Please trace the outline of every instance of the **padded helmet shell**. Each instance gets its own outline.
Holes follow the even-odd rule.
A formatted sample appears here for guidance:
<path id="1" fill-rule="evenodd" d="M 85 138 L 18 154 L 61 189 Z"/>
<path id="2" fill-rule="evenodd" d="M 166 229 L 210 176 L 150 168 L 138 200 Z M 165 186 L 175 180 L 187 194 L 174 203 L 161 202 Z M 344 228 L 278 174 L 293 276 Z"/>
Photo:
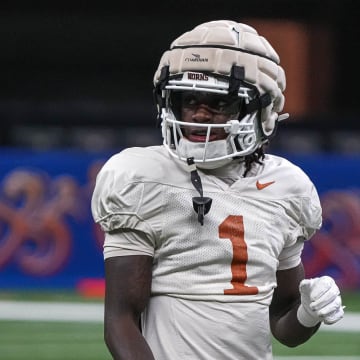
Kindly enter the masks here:
<path id="1" fill-rule="evenodd" d="M 261 118 L 265 134 L 269 136 L 275 125 L 277 114 L 282 111 L 285 100 L 283 93 L 286 86 L 286 80 L 283 68 L 279 65 L 280 61 L 278 54 L 264 37 L 259 35 L 255 29 L 248 25 L 226 20 L 218 20 L 204 23 L 185 33 L 173 41 L 169 50 L 163 54 L 154 77 L 155 87 L 160 77 L 161 70 L 164 66 L 169 65 L 170 76 L 184 73 L 185 71 L 210 72 L 215 74 L 229 76 L 233 65 L 243 66 L 245 70 L 245 81 L 256 87 L 261 95 L 267 93 L 271 95 L 272 103 L 270 107 L 262 111 Z"/>

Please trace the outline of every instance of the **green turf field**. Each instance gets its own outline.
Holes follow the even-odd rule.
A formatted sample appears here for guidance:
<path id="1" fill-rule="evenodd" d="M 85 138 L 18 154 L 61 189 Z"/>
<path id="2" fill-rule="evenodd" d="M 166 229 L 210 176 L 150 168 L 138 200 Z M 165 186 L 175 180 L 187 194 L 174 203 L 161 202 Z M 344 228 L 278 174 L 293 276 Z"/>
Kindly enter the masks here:
<path id="1" fill-rule="evenodd" d="M 25 359 L 48 360 L 63 360 L 67 359 L 80 360 L 94 360 L 111 359 L 107 351 L 103 342 L 103 333 L 102 324 L 96 324 L 49 322 L 42 322 L 0 321 L 0 358 L 4 360 L 21 360 Z M 299 347 L 290 349 L 274 342 L 274 355 L 310 356 L 325 355 L 338 356 L 339 360 L 344 356 L 358 356 L 360 360 L 360 342 L 359 344 L 360 333 L 346 333 L 320 332 L 307 343 Z"/>
<path id="2" fill-rule="evenodd" d="M 94 360 L 111 359 L 102 340 L 103 336 L 102 324 L 47 322 L 36 322 L 30 321 L 26 322 L 16 321 L 0 321 L 0 359 L 5 360 L 21 360 L 25 359 L 48 360 L 63 360 L 67 359 L 80 360 Z"/>
<path id="3" fill-rule="evenodd" d="M 288 348 L 274 341 L 273 347 L 275 355 L 279 355 L 304 356 L 304 355 L 311 356 L 320 355 L 333 356 L 337 356 L 339 360 L 341 360 L 343 356 L 358 356 L 360 360 L 360 332 L 356 333 L 352 333 L 322 332 L 320 331 L 306 343 L 296 348 Z"/>
<path id="4" fill-rule="evenodd" d="M 103 341 L 103 327 L 101 323 L 42 322 L 34 321 L 0 321 L 0 360 L 21 360 L 25 359 L 48 360 L 93 360 L 111 359 Z M 295 360 L 298 355 L 302 358 L 317 360 L 317 356 L 331 356 L 335 359 L 346 359 L 345 355 L 353 357 L 350 359 L 360 359 L 360 332 L 328 332 L 320 331 L 304 345 L 296 348 L 287 348 L 274 340 L 274 351 L 275 359 L 279 356 L 293 356 Z M 85 301 L 73 293 L 26 293 L 18 293 L 14 294 L 6 293 L 0 293 L 0 299 L 32 300 L 57 301 Z M 343 299 L 348 311 L 360 312 L 360 293 L 355 294 L 344 294 Z"/>

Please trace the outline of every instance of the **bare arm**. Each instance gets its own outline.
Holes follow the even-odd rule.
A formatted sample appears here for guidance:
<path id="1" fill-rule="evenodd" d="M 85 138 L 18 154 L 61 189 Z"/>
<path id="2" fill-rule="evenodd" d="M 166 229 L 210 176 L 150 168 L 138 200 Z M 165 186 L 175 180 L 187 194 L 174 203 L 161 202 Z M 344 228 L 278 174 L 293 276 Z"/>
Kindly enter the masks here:
<path id="1" fill-rule="evenodd" d="M 105 260 L 105 280 L 106 284 L 105 299 L 105 342 L 114 359 L 119 360 L 153 360 L 154 358 L 149 347 L 141 333 L 139 325 L 141 313 L 147 304 L 150 296 L 152 264 L 152 257 L 144 255 L 137 256 L 126 256 L 109 258 Z"/>
<path id="2" fill-rule="evenodd" d="M 302 263 L 294 268 L 277 272 L 277 288 L 275 289 L 272 302 L 270 306 L 270 322 L 272 334 L 281 343 L 290 347 L 294 347 L 307 341 L 318 329 L 320 325 L 320 322 L 313 327 L 306 327 L 300 324 L 297 318 L 297 310 L 300 304 L 300 298 L 299 285 L 300 281 L 304 279 L 304 271 Z"/>

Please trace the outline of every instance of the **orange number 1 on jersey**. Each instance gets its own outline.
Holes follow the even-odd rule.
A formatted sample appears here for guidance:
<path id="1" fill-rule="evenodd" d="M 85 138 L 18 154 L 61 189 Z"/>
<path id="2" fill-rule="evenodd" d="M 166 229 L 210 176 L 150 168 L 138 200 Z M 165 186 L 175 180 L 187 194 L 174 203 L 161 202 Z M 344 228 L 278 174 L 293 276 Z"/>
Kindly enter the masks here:
<path id="1" fill-rule="evenodd" d="M 232 278 L 231 283 L 234 287 L 231 289 L 224 289 L 224 295 L 254 295 L 258 293 L 258 288 L 246 286 L 245 283 L 247 276 L 246 266 L 248 259 L 247 246 L 244 239 L 244 229 L 243 216 L 230 215 L 219 225 L 219 237 L 221 238 L 230 239 L 233 249 L 233 257 L 231 265 Z"/>

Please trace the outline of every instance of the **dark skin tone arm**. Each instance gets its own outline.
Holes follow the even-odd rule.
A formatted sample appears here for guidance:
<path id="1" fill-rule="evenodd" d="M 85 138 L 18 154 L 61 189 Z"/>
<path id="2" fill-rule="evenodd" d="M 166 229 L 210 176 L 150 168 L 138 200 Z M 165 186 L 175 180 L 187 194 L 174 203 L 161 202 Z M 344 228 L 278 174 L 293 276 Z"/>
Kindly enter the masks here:
<path id="1" fill-rule="evenodd" d="M 113 257 L 105 260 L 105 284 L 106 282 L 105 301 L 104 336 L 107 347 L 115 360 L 154 360 L 153 355 L 147 343 L 141 333 L 139 324 L 141 312 L 145 309 L 150 296 L 152 269 L 152 257 L 143 255 L 137 256 L 129 256 Z"/>
<path id="2" fill-rule="evenodd" d="M 315 326 L 310 328 L 302 326 L 297 319 L 297 310 L 300 304 L 299 282 L 305 277 L 303 266 L 301 262 L 297 267 L 287 270 L 277 271 L 277 283 L 278 285 L 274 292 L 272 302 L 270 306 L 270 324 L 272 333 L 277 340 L 286 346 L 293 347 L 297 346 L 307 341 L 317 331 L 320 326 L 320 323 Z"/>

